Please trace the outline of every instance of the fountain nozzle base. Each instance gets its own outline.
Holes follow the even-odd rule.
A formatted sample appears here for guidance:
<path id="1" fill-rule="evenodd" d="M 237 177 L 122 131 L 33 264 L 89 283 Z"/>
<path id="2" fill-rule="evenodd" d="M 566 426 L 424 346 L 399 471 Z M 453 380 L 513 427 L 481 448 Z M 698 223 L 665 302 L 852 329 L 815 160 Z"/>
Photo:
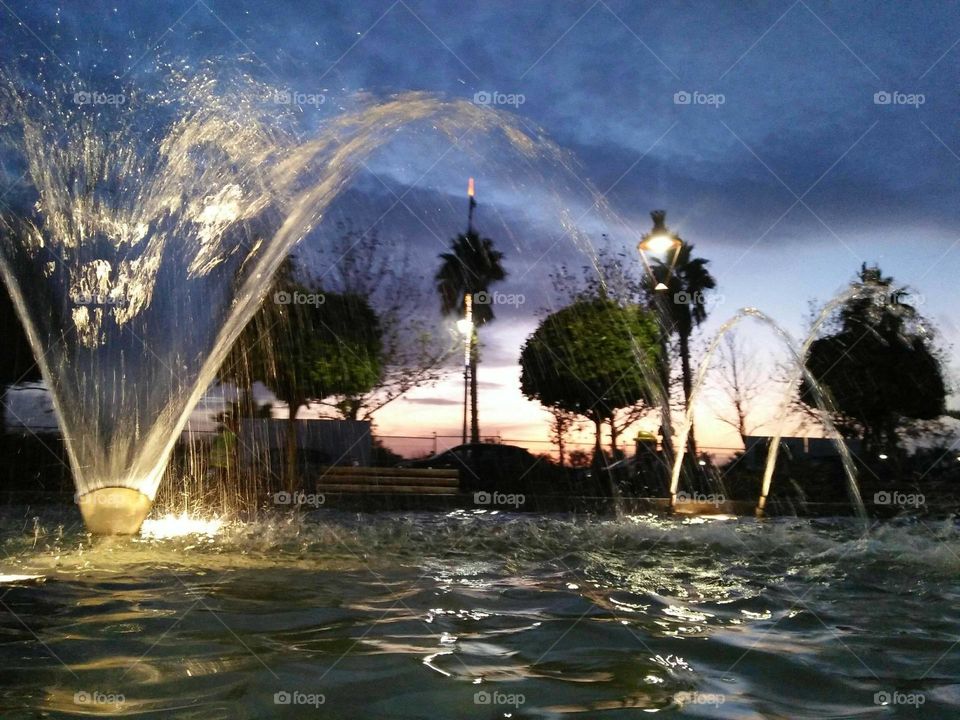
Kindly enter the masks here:
<path id="1" fill-rule="evenodd" d="M 152 500 L 145 495 L 133 489 L 122 487 L 109 487 L 98 489 L 80 496 L 77 501 L 85 524 L 89 532 L 98 535 L 133 535 L 138 532 L 152 505 Z"/>

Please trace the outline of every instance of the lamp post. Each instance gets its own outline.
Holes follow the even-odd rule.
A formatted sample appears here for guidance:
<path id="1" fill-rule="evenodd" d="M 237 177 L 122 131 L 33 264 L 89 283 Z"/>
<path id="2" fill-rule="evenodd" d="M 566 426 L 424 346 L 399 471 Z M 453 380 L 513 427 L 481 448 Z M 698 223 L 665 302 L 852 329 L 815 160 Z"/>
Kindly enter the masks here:
<path id="1" fill-rule="evenodd" d="M 638 244 L 638 250 L 646 270 L 654 284 L 654 304 L 657 312 L 660 328 L 660 386 L 657 391 L 661 412 L 661 427 L 664 461 L 668 469 L 672 469 L 674 454 L 672 438 L 672 424 L 670 415 L 669 388 L 670 377 L 668 351 L 669 325 L 669 283 L 681 248 L 683 244 L 682 240 L 670 231 L 665 224 L 666 210 L 656 210 L 651 212 L 653 227 L 650 232 L 643 236 Z M 660 262 L 660 267 L 666 269 L 659 278 L 647 255 L 649 254 L 662 258 L 667 262 Z M 671 488 L 671 508 L 675 501 L 675 491 Z"/>
<path id="2" fill-rule="evenodd" d="M 464 393 L 462 439 L 462 445 L 467 443 L 469 409 L 469 396 L 471 373 L 472 340 L 474 329 L 472 306 L 472 297 L 471 293 L 464 293 L 464 316 L 455 323 L 464 340 Z"/>

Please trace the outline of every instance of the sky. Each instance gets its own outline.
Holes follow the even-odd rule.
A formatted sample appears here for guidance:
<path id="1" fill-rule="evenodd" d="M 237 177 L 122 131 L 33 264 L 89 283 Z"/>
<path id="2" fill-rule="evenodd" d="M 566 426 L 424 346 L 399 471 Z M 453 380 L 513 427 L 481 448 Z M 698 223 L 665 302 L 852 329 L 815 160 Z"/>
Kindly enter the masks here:
<path id="1" fill-rule="evenodd" d="M 960 5 L 948 2 L 879 2 L 661 3 L 608 0 L 576 2 L 312 2 L 188 0 L 62 3 L 5 0 L 0 6 L 0 64 L 18 78 L 61 73 L 105 94 L 144 84 L 162 66 L 236 65 L 271 86 L 299 97 L 302 127 L 316 130 L 359 97 L 378 100 L 409 91 L 426 91 L 442 99 L 479 103 L 513 115 L 570 154 L 567 168 L 544 162 L 525 164 L 495 140 L 474 134 L 458 144 L 426 127 L 404 135 L 377 154 L 299 252 L 321 258 L 335 219 L 348 218 L 405 246 L 427 280 L 445 243 L 464 224 L 466 176 L 478 178 L 477 226 L 503 250 L 509 278 L 496 289 L 525 297 L 483 332 L 481 419 L 483 433 L 510 439 L 546 440 L 545 413 L 519 394 L 518 350 L 544 312 L 559 302 L 549 276 L 561 262 L 576 268 L 589 262 L 584 243 L 598 243 L 600 232 L 629 254 L 650 225 L 649 210 L 666 208 L 668 225 L 707 258 L 718 286 L 709 321 L 697 331 L 700 344 L 744 305 L 760 308 L 797 336 L 803 333 L 811 302 L 822 304 L 846 286 L 863 262 L 874 263 L 914 290 L 922 311 L 937 329 L 954 377 L 957 371 L 958 319 L 960 133 L 956 79 L 960 73 Z M 454 367 L 448 380 L 395 403 L 377 416 L 378 431 L 385 435 L 457 435 L 460 423 L 460 379 Z M 756 327 L 744 332 L 756 355 L 773 364 L 783 352 L 769 331 Z M 705 410 L 697 412 L 702 444 L 721 447 L 737 443 Z M 610 216 L 593 212 L 590 187 L 610 206 Z M 423 316 L 441 322 L 435 308 L 424 301 Z"/>

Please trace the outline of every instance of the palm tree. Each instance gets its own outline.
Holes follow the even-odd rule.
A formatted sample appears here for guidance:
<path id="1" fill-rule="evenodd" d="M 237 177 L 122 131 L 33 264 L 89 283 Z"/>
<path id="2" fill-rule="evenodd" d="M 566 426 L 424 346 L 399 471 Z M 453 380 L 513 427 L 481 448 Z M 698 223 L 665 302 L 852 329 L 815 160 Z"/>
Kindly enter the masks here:
<path id="1" fill-rule="evenodd" d="M 663 319 L 667 332 L 677 334 L 681 364 L 685 410 L 689 410 L 692 381 L 689 341 L 694 328 L 706 320 L 708 313 L 705 301 L 705 292 L 716 288 L 716 281 L 707 268 L 708 259 L 693 257 L 694 244 L 681 242 L 672 261 L 656 261 L 653 268 L 654 281 L 666 285 L 666 290 L 655 291 L 666 296 L 659 305 L 662 309 Z M 689 451 L 695 456 L 697 450 L 692 425 L 689 437 Z"/>
<path id="2" fill-rule="evenodd" d="M 479 429 L 477 399 L 478 328 L 495 319 L 489 288 L 493 283 L 501 281 L 507 276 L 501 264 L 504 254 L 494 249 L 492 240 L 481 237 L 476 231 L 469 229 L 466 234 L 459 234 L 452 242 L 450 251 L 439 255 L 442 263 L 435 277 L 436 287 L 441 300 L 441 309 L 445 315 L 462 315 L 465 310 L 467 296 L 472 296 L 473 336 L 471 340 L 470 367 L 471 421 L 471 442 L 479 442 Z"/>

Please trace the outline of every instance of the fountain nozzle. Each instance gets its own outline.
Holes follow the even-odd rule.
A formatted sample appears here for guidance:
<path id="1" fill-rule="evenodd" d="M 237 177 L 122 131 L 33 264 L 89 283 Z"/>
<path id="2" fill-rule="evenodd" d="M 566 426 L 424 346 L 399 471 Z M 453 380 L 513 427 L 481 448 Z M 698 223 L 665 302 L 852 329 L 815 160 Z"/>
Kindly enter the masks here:
<path id="1" fill-rule="evenodd" d="M 152 505 L 152 500 L 141 492 L 126 487 L 109 487 L 97 489 L 78 497 L 77 502 L 88 531 L 98 535 L 133 535 L 138 532 Z"/>

